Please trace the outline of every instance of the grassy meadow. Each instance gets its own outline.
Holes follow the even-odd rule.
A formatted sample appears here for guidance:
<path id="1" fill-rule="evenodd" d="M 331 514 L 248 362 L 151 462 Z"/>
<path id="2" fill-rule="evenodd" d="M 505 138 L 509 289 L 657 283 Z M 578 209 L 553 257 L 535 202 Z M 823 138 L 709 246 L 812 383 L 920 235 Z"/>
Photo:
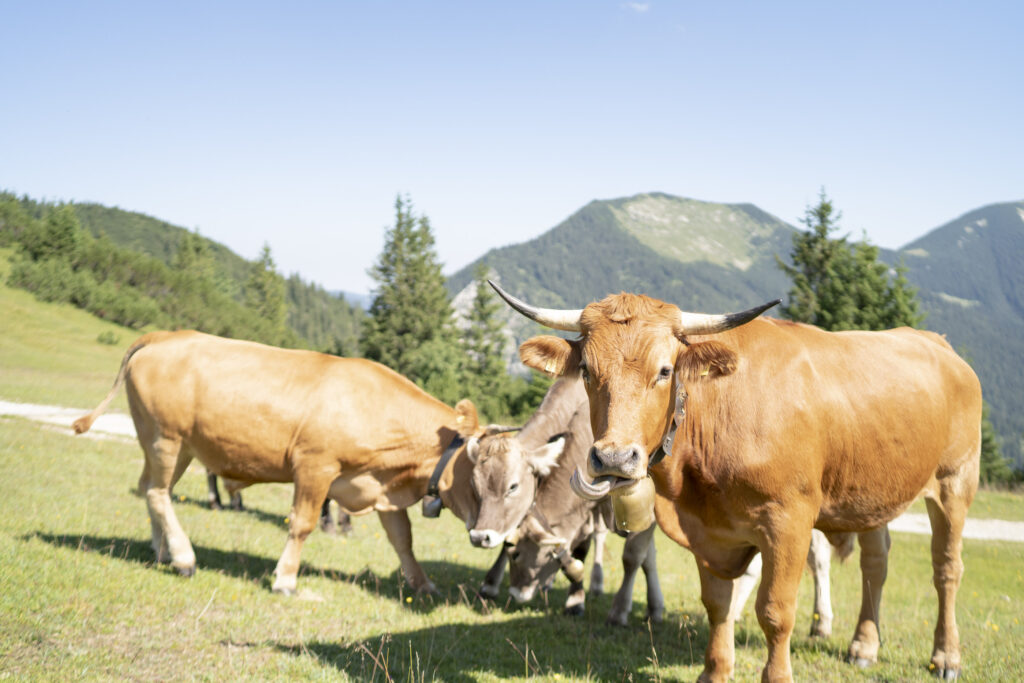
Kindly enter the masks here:
<path id="1" fill-rule="evenodd" d="M 639 578 L 630 628 L 610 628 L 603 623 L 622 572 L 618 559 L 622 539 L 611 536 L 606 553 L 606 593 L 589 600 L 584 618 L 562 616 L 567 584 L 561 576 L 545 599 L 525 607 L 481 602 L 474 593 L 494 555 L 471 547 L 462 524 L 447 512 L 433 521 L 412 510 L 415 552 L 441 595 L 410 596 L 398 570 L 398 562 L 375 515 L 356 518 L 351 535 L 334 537 L 316 531 L 305 545 L 297 595 L 287 599 L 270 593 L 271 574 L 284 543 L 292 487 L 275 483 L 246 489 L 243 513 L 206 510 L 204 470 L 194 465 L 175 489 L 175 509 L 196 550 L 199 571 L 189 580 L 153 563 L 144 501 L 131 493 L 141 469 L 141 451 L 134 441 L 73 437 L 68 429 L 0 417 L 0 677 L 27 680 L 270 680 L 481 681 L 515 679 L 562 680 L 694 680 L 701 671 L 707 628 L 692 556 L 658 533 L 658 560 L 668 610 L 663 624 L 645 624 L 644 578 Z M 863 671 L 842 662 L 859 608 L 860 578 L 856 559 L 832 567 L 835 636 L 825 640 L 808 638 L 812 585 L 809 575 L 803 578 L 793 651 L 794 675 L 802 681 L 929 681 L 927 668 L 936 611 L 928 537 L 895 533 L 883 603 L 880 663 Z M 65 307 L 39 304 L 28 295 L 0 286 L 0 399 L 54 403 L 90 409 L 107 393 L 125 348 L 137 334 Z M 1024 544 L 967 540 L 963 551 L 966 571 L 958 605 L 966 681 L 1024 680 Z M 750 608 L 737 628 L 737 680 L 758 680 L 765 653 L 763 636 Z M 978 512 L 1021 510 L 1021 496 L 982 493 L 973 511 Z M 97 336 L 106 330 L 121 337 L 116 347 L 98 343 Z M 123 395 L 111 410 L 125 410 Z"/>

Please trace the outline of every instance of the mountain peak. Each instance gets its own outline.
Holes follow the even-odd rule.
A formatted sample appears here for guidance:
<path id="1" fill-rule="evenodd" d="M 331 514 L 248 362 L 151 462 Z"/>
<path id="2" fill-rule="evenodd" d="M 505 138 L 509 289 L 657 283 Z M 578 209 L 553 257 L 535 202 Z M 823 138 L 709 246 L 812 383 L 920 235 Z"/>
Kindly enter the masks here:
<path id="1" fill-rule="evenodd" d="M 657 193 L 648 193 L 606 203 L 622 229 L 659 254 L 683 263 L 706 262 L 747 271 L 764 253 L 762 247 L 768 242 L 773 242 L 780 228 L 791 228 L 778 219 L 749 205 L 733 205 L 709 202 Z"/>

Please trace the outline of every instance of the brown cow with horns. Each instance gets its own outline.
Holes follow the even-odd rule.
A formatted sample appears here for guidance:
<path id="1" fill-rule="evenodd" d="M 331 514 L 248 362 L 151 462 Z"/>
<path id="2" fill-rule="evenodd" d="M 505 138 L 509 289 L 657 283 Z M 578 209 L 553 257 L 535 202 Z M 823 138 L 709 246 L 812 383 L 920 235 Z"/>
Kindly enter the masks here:
<path id="1" fill-rule="evenodd" d="M 553 375 L 582 374 L 588 391 L 595 442 L 588 460 L 589 481 L 576 477 L 576 492 L 588 496 L 634 491 L 649 474 L 654 479 L 656 519 L 666 534 L 695 553 L 710 630 L 702 681 L 724 681 L 732 674 L 734 661 L 733 623 L 728 615 L 734 582 L 759 550 L 765 563 L 755 608 L 769 648 L 763 681 L 791 680 L 790 646 L 798 584 L 814 527 L 828 532 L 859 532 L 863 589 L 862 612 L 848 654 L 859 665 L 875 662 L 879 645 L 878 610 L 887 567 L 888 534 L 885 526 L 919 496 L 925 496 L 932 527 L 932 565 L 939 606 L 931 663 L 934 674 L 950 680 L 960 673 L 960 652 L 954 602 L 963 572 L 961 556 L 963 522 L 979 481 L 981 388 L 973 371 L 938 334 L 905 328 L 879 332 L 826 332 L 812 326 L 756 317 L 778 301 L 735 315 L 694 314 L 643 295 L 615 294 L 579 310 L 537 309 L 491 285 L 514 309 L 545 326 L 581 333 L 575 341 L 546 335 L 527 340 L 519 349 L 524 364 Z M 669 456 L 655 465 L 650 460 L 665 442 Z"/>

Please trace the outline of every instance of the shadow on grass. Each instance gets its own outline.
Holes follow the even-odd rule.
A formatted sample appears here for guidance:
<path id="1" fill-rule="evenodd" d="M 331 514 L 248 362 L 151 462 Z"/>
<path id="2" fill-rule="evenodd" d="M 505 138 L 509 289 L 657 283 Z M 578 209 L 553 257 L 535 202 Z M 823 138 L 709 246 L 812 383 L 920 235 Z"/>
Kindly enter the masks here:
<path id="1" fill-rule="evenodd" d="M 199 508 L 215 514 L 240 515 L 245 515 L 283 530 L 287 531 L 288 526 L 284 521 L 288 515 L 287 511 L 283 514 L 278 513 L 272 514 L 246 504 L 241 510 L 236 510 L 227 505 L 220 510 L 211 509 L 208 499 L 174 494 L 173 505 L 184 505 Z"/>
<path id="2" fill-rule="evenodd" d="M 603 624 L 604 611 L 593 611 L 581 618 L 535 611 L 531 614 L 483 624 L 446 624 L 387 634 L 352 643 L 331 643 L 313 640 L 297 644 L 269 643 L 280 651 L 299 657 L 312 655 L 323 666 L 329 666 L 355 680 L 442 680 L 468 683 L 487 676 L 501 678 L 561 675 L 567 678 L 606 681 L 635 680 L 638 669 L 646 669 L 642 676 L 660 678 L 659 668 L 669 666 L 702 666 L 708 634 L 706 625 L 683 626 L 682 616 L 648 628 L 647 623 L 634 619 L 628 629 Z"/>
<path id="3" fill-rule="evenodd" d="M 333 581 L 346 582 L 378 597 L 400 602 L 408 609 L 421 613 L 428 613 L 441 605 L 460 602 L 471 605 L 480 612 L 486 613 L 494 607 L 476 596 L 476 589 L 482 582 L 485 574 L 484 570 L 446 562 L 424 562 L 423 568 L 439 588 L 438 595 L 415 595 L 402 578 L 396 557 L 394 571 L 384 577 L 366 568 L 357 572 L 347 572 L 302 562 L 298 582 L 301 591 L 303 580 L 315 576 Z M 149 567 L 156 565 L 149 540 L 85 534 L 58 534 L 37 532 L 21 536 L 22 541 L 41 540 L 52 546 L 96 554 Z M 246 581 L 259 581 L 269 590 L 277 560 L 244 552 L 229 551 L 193 544 L 197 560 L 197 571 L 212 571 Z M 174 571 L 167 567 L 164 571 Z"/>

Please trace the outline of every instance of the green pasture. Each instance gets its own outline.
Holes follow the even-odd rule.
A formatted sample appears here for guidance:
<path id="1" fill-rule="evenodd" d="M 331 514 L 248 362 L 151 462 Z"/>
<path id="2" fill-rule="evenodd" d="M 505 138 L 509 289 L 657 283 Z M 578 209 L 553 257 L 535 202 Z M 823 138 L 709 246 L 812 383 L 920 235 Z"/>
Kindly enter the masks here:
<path id="1" fill-rule="evenodd" d="M 141 467 L 141 453 L 134 442 L 73 437 L 66 430 L 9 418 L 0 423 L 0 675 L 39 680 L 98 679 L 212 679 L 493 680 L 499 679 L 694 680 L 700 671 L 707 633 L 694 564 L 689 553 L 658 534 L 659 566 L 668 607 L 665 623 L 649 627 L 644 621 L 644 579 L 640 579 L 630 629 L 612 628 L 602 623 L 611 601 L 610 591 L 589 601 L 583 619 L 561 615 L 567 583 L 560 577 L 545 601 L 526 607 L 481 603 L 473 594 L 492 558 L 491 552 L 471 548 L 462 524 L 448 513 L 431 521 L 412 510 L 416 553 L 442 594 L 436 597 L 410 596 L 398 572 L 398 563 L 375 516 L 357 518 L 348 538 L 313 533 L 304 550 L 298 596 L 285 599 L 268 591 L 272 571 L 284 541 L 291 486 L 261 485 L 245 491 L 245 512 L 214 512 L 206 509 L 203 470 L 193 467 L 175 491 L 177 513 L 196 547 L 198 575 L 187 580 L 152 562 L 145 504 L 131 492 Z M 856 560 L 832 566 L 836 636 L 823 641 L 807 638 L 812 581 L 805 575 L 800 594 L 799 628 L 793 642 L 794 671 L 799 680 L 925 680 L 936 608 L 927 537 L 895 533 L 882 616 L 884 644 L 879 665 L 862 672 L 841 662 L 859 608 L 859 574 Z M 1024 640 L 1024 544 L 965 541 L 966 572 L 958 610 L 967 680 L 1022 680 L 1024 668 L 1019 652 Z M 765 653 L 763 637 L 752 613 L 737 627 L 737 679 L 756 680 Z M 605 557 L 609 591 L 621 577 L 620 539 L 613 537 Z"/>
<path id="2" fill-rule="evenodd" d="M 630 628 L 608 628 L 603 622 L 622 572 L 618 559 L 622 539 L 611 537 L 606 554 L 606 593 L 589 600 L 584 618 L 562 616 L 567 584 L 561 577 L 544 600 L 525 607 L 480 602 L 474 593 L 494 556 L 470 546 L 463 525 L 448 513 L 433 521 L 412 510 L 415 552 L 440 591 L 439 597 L 410 595 L 399 574 L 397 560 L 375 516 L 357 518 L 349 537 L 332 537 L 315 531 L 305 546 L 297 596 L 286 598 L 270 593 L 271 574 L 284 543 L 292 487 L 266 484 L 245 490 L 245 512 L 214 512 L 206 509 L 203 470 L 194 465 L 176 488 L 176 511 L 195 548 L 199 573 L 189 580 L 153 563 L 144 501 L 131 494 L 141 468 L 141 452 L 135 442 L 71 436 L 70 430 L 0 417 L 0 677 L 27 680 L 271 680 L 314 679 L 377 681 L 540 679 L 545 680 L 694 680 L 700 671 L 708 632 L 691 554 L 658 534 L 659 567 L 668 608 L 664 624 L 645 624 L 644 578 L 639 578 Z M 798 680 L 929 681 L 927 668 L 936 611 L 928 537 L 895 533 L 882 612 L 883 645 L 879 665 L 863 671 L 842 662 L 859 608 L 860 578 L 856 559 L 832 566 L 835 636 L 823 641 L 808 638 L 812 583 L 808 575 L 802 580 L 797 633 L 793 641 L 794 672 Z M 28 294 L 0 286 L 0 399 L 93 408 L 109 390 L 124 350 L 139 333 L 104 323 L 70 307 L 38 303 Z M 966 681 L 1024 680 L 1024 544 L 965 541 L 966 571 L 958 609 Z M 737 680 L 757 680 L 765 655 L 763 636 L 750 609 L 737 628 Z M 1024 497 L 982 491 L 971 516 L 1023 519 Z M 104 331 L 121 337 L 114 347 L 96 341 Z M 125 411 L 123 392 L 110 410 Z M 0 281 L 6 272 L 6 255 L 0 252 Z"/>

